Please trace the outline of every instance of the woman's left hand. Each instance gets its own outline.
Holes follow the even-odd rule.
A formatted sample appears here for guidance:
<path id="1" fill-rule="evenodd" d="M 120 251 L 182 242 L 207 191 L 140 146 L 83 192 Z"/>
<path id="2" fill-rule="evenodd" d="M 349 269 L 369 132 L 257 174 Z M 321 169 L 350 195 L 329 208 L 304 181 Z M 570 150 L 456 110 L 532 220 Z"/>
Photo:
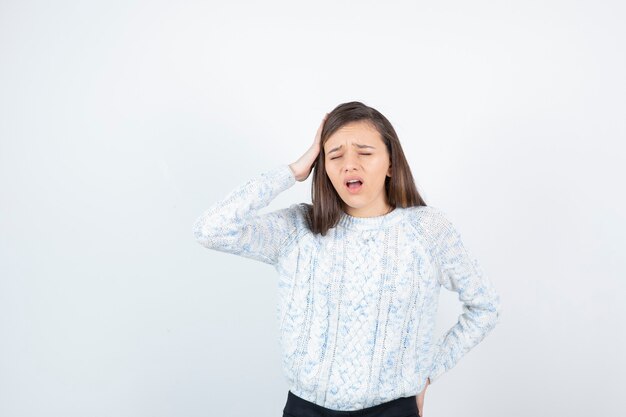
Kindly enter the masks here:
<path id="1" fill-rule="evenodd" d="M 424 417 L 423 414 L 423 406 L 426 389 L 430 383 L 430 379 L 428 378 L 425 386 L 423 390 L 416 396 L 419 417 Z"/>

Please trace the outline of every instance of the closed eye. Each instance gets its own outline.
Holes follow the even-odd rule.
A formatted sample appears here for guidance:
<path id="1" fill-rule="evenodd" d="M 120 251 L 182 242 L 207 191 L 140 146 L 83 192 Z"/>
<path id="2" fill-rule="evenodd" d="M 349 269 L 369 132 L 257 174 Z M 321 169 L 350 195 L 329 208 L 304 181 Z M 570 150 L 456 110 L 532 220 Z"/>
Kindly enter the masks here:
<path id="1" fill-rule="evenodd" d="M 371 155 L 371 153 L 362 153 L 359 155 Z M 332 160 L 333 160 L 341 157 L 342 156 L 339 156 L 335 157 L 329 159 Z"/>

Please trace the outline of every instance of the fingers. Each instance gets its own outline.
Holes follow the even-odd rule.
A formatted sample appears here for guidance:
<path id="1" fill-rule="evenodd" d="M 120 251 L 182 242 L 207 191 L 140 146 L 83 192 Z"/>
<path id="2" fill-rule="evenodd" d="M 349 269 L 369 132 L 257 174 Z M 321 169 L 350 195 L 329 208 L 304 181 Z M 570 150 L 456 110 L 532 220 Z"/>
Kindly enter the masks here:
<path id="1" fill-rule="evenodd" d="M 315 140 L 316 143 L 320 141 L 321 139 L 321 134 L 324 125 L 329 113 L 326 113 L 321 122 L 316 133 Z"/>

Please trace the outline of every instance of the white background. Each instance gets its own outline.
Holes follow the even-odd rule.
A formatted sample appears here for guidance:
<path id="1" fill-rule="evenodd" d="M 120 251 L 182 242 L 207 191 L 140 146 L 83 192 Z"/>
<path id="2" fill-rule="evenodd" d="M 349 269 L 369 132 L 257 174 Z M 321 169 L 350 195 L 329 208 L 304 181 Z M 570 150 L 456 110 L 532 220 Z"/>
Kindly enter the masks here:
<path id="1" fill-rule="evenodd" d="M 342 102 L 359 100 L 383 112 L 396 128 L 419 189 L 428 204 L 447 210 L 501 294 L 503 310 L 500 326 L 426 391 L 424 416 L 623 416 L 625 376 L 625 202 L 623 181 L 626 132 L 626 6 L 619 1 L 294 2 L 109 1 L 0 1 L 0 416 L 280 416 L 287 396 L 286 380 L 282 377 L 275 312 L 277 272 L 269 265 L 202 248 L 193 238 L 192 224 L 206 208 L 257 173 L 297 159 L 309 147 L 323 115 Z M 438 318 L 438 335 L 452 326 L 461 310 L 456 294 L 443 289 Z M 267 210 L 310 199 L 310 178 L 279 195 Z"/>

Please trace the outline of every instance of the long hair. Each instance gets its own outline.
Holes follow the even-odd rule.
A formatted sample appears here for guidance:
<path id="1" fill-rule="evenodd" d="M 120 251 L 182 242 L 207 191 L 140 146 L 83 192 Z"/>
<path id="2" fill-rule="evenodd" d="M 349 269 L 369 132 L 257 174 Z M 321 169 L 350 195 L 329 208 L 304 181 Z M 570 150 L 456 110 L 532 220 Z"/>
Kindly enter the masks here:
<path id="1" fill-rule="evenodd" d="M 336 226 L 342 212 L 343 202 L 331 182 L 326 172 L 324 145 L 330 136 L 343 126 L 351 122 L 365 120 L 371 123 L 380 134 L 390 156 L 391 168 L 391 177 L 385 177 L 385 190 L 389 204 L 394 207 L 426 206 L 425 202 L 418 192 L 409 166 L 394 128 L 385 116 L 375 109 L 357 101 L 340 104 L 328 114 L 321 133 L 320 151 L 317 158 L 313 163 L 312 196 L 312 205 L 308 205 L 309 225 L 312 233 L 321 233 L 324 237 L 328 229 Z"/>

